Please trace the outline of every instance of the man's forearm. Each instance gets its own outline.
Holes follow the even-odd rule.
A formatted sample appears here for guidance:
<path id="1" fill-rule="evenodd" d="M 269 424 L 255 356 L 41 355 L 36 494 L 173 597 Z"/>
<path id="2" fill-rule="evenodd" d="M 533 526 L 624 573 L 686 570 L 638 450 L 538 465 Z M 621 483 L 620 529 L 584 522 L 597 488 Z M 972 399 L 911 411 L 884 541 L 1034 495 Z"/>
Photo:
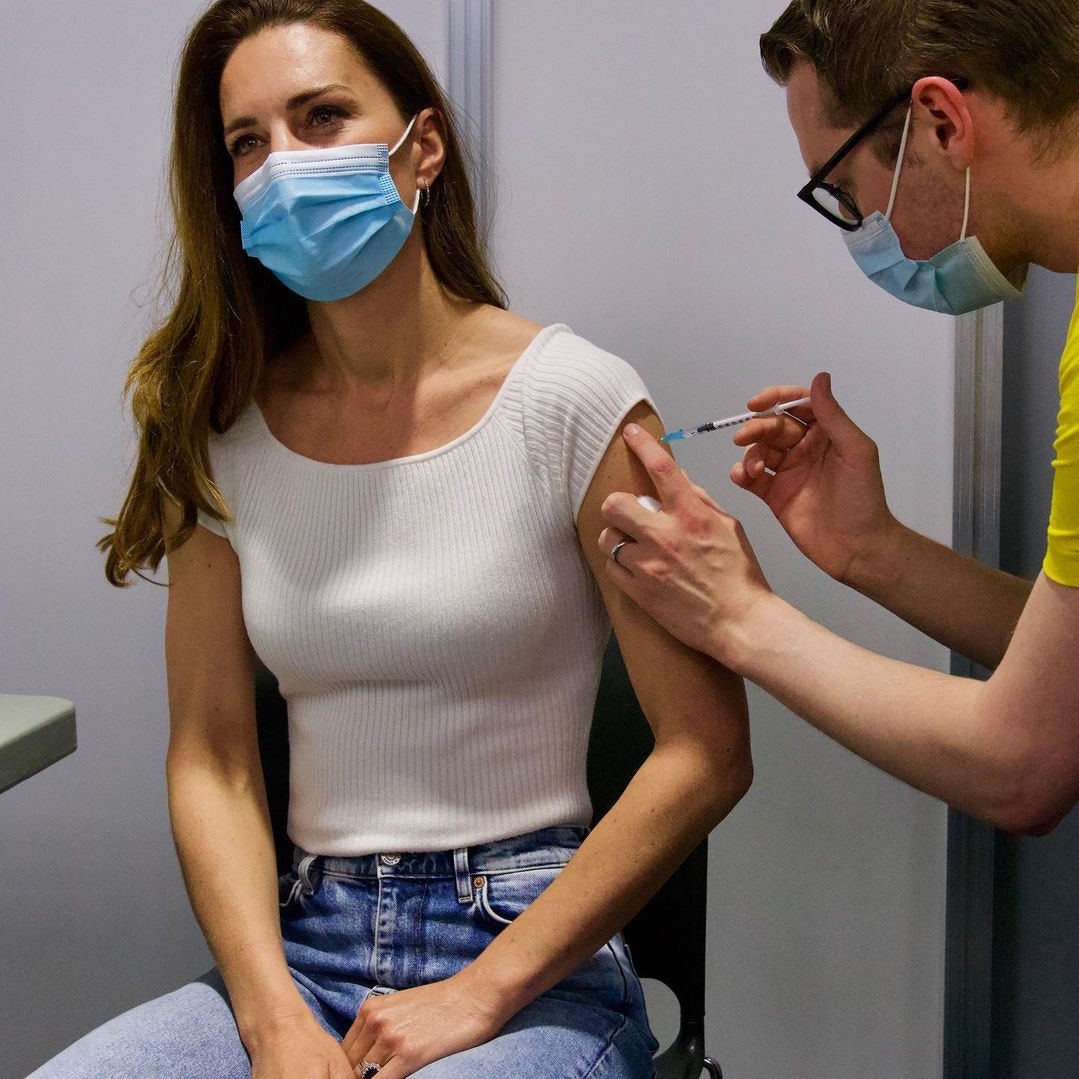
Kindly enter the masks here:
<path id="1" fill-rule="evenodd" d="M 897 523 L 893 536 L 854 567 L 848 584 L 948 648 L 991 670 L 1001 661 L 1031 591 L 1032 583 L 983 565 Z"/>
<path id="2" fill-rule="evenodd" d="M 723 635 L 722 661 L 757 684 L 831 738 L 900 780 L 974 815 L 1010 828 L 1015 805 L 1022 792 L 1021 757 L 1008 753 L 986 704 L 986 683 L 924 669 L 874 654 L 828 631 L 774 595 L 769 595 L 732 631 L 729 626 Z"/>

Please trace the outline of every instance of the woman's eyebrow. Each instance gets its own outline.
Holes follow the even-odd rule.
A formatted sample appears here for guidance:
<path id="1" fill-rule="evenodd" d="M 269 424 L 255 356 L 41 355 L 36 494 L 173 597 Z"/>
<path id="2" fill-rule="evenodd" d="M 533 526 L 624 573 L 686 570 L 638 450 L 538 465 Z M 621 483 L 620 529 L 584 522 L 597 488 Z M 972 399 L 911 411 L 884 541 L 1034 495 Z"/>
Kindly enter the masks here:
<path id="1" fill-rule="evenodd" d="M 328 92 L 339 90 L 348 91 L 349 88 L 341 84 L 329 84 L 295 95 L 286 102 L 286 110 L 290 112 L 295 111 L 311 101 Z M 237 131 L 257 124 L 257 118 L 250 116 L 242 116 L 233 120 L 226 127 L 223 133 L 227 136 Z"/>

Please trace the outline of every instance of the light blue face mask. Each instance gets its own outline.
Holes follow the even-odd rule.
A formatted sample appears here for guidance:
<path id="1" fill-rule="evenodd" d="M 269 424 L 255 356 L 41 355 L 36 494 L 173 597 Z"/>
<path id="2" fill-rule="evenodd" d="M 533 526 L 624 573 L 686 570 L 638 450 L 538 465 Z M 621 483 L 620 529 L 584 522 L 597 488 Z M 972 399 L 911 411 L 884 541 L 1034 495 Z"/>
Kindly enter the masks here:
<path id="1" fill-rule="evenodd" d="M 237 186 L 233 194 L 242 214 L 241 237 L 244 250 L 268 268 L 286 286 L 307 300 L 330 302 L 354 295 L 375 280 L 393 261 L 410 235 L 419 205 L 419 192 L 411 210 L 401 199 L 389 170 L 389 160 L 411 134 L 415 117 L 393 149 L 382 143 L 271 153 L 261 167 Z"/>
<path id="2" fill-rule="evenodd" d="M 966 172 L 966 203 L 960 240 L 928 260 L 912 260 L 903 253 L 900 240 L 890 221 L 895 204 L 910 128 L 912 114 L 908 111 L 887 211 L 884 215 L 878 211 L 867 217 L 858 231 L 844 233 L 845 241 L 855 261 L 868 278 L 893 296 L 912 306 L 947 314 L 960 315 L 1020 296 L 1026 277 L 1025 267 L 1014 282 L 1005 277 L 989 257 L 977 237 L 967 237 L 971 196 L 971 170 Z"/>

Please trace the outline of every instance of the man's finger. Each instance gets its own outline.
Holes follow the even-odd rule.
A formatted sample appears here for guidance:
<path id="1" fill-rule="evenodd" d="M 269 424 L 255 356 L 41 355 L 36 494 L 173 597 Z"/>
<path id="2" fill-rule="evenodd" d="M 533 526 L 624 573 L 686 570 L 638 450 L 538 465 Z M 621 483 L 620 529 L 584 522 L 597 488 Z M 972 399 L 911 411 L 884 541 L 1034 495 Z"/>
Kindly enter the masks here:
<path id="1" fill-rule="evenodd" d="M 751 411 L 760 412 L 773 408 L 778 404 L 799 400 L 810 395 L 810 391 L 806 386 L 790 385 L 767 387 L 756 394 L 747 402 L 747 406 Z"/>
<path id="2" fill-rule="evenodd" d="M 624 554 L 620 554 L 618 562 L 608 558 L 605 564 L 605 570 L 608 576 L 616 582 L 620 588 L 632 598 L 636 600 L 635 592 L 636 580 L 630 567 L 623 563 Z M 629 552 L 634 545 L 630 542 L 622 552 Z"/>
<path id="3" fill-rule="evenodd" d="M 757 443 L 765 443 L 788 451 L 798 444 L 812 428 L 788 415 L 781 416 L 750 420 L 737 431 L 733 438 L 734 444 L 742 447 Z"/>
<path id="4" fill-rule="evenodd" d="M 755 495 L 761 499 L 766 500 L 774 479 L 773 475 L 763 469 L 751 471 L 747 466 L 746 462 L 742 461 L 734 465 L 730 473 L 730 478 L 735 485 Z"/>
<path id="5" fill-rule="evenodd" d="M 743 459 L 749 473 L 755 477 L 759 475 L 762 468 L 775 472 L 781 469 L 787 459 L 788 451 L 759 443 L 748 448 Z"/>
<path id="6" fill-rule="evenodd" d="M 597 544 L 600 550 L 609 556 L 614 547 L 618 542 L 626 537 L 621 531 L 613 527 L 605 527 L 597 539 Z"/>
<path id="7" fill-rule="evenodd" d="M 670 453 L 648 432 L 636 424 L 630 424 L 624 429 L 624 440 L 648 472 L 658 492 L 660 501 L 668 510 L 679 500 L 692 493 L 688 482 Z"/>
<path id="8" fill-rule="evenodd" d="M 615 492 L 607 496 L 601 507 L 601 514 L 608 528 L 604 531 L 616 530 L 622 534 L 608 545 L 602 545 L 605 553 L 609 553 L 617 539 L 628 538 L 632 540 L 639 539 L 647 522 L 656 516 L 649 510 L 644 509 L 632 495 L 624 492 Z"/>
<path id="9" fill-rule="evenodd" d="M 815 377 L 812 389 L 813 408 L 819 424 L 832 442 L 839 446 L 861 442 L 866 437 L 859 427 L 853 422 L 835 398 L 832 391 L 831 376 L 827 373 L 821 373 Z"/>

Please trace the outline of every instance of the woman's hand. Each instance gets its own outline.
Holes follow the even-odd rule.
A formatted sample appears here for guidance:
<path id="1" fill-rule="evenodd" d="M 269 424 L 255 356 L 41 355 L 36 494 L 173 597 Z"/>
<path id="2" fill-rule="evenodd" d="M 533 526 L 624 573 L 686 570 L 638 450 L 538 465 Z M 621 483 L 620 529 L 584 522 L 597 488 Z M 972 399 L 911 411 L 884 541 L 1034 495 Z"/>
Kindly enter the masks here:
<path id="1" fill-rule="evenodd" d="M 887 506 L 876 445 L 848 417 L 832 395 L 830 376 L 821 373 L 813 381 L 810 406 L 794 410 L 794 415 L 750 421 L 735 435 L 735 444 L 749 449 L 731 472 L 732 482 L 763 499 L 803 554 L 836 580 L 857 587 L 863 569 L 882 556 L 900 527 Z M 807 395 L 806 389 L 788 386 L 765 389 L 748 402 L 753 411 L 764 411 L 778 403 Z"/>
<path id="2" fill-rule="evenodd" d="M 673 635 L 691 647 L 737 669 L 725 645 L 731 629 L 757 602 L 773 595 L 739 522 L 724 512 L 702 489 L 695 487 L 655 438 L 633 423 L 623 432 L 626 443 L 645 467 L 659 495 L 663 509 L 656 514 L 640 505 L 633 496 L 623 493 L 611 494 L 601 506 L 607 528 L 599 535 L 599 547 L 608 554 L 622 538 L 631 541 L 619 550 L 617 563 L 608 559 L 607 571 L 621 589 Z"/>
<path id="3" fill-rule="evenodd" d="M 365 1001 L 343 1043 L 344 1050 L 356 1076 L 362 1076 L 360 1065 L 366 1063 L 379 1065 L 378 1079 L 403 1079 L 428 1064 L 486 1042 L 500 1031 L 509 1017 L 497 1014 L 493 1001 L 488 1001 L 460 974 L 440 982 L 387 994 L 373 994 Z"/>
<path id="4" fill-rule="evenodd" d="M 319 1026 L 313 1015 L 308 1014 L 297 1018 L 296 1022 L 278 1026 L 272 1033 L 263 1035 L 247 1047 L 252 1061 L 252 1079 L 355 1079 L 354 1070 L 341 1044 Z"/>

